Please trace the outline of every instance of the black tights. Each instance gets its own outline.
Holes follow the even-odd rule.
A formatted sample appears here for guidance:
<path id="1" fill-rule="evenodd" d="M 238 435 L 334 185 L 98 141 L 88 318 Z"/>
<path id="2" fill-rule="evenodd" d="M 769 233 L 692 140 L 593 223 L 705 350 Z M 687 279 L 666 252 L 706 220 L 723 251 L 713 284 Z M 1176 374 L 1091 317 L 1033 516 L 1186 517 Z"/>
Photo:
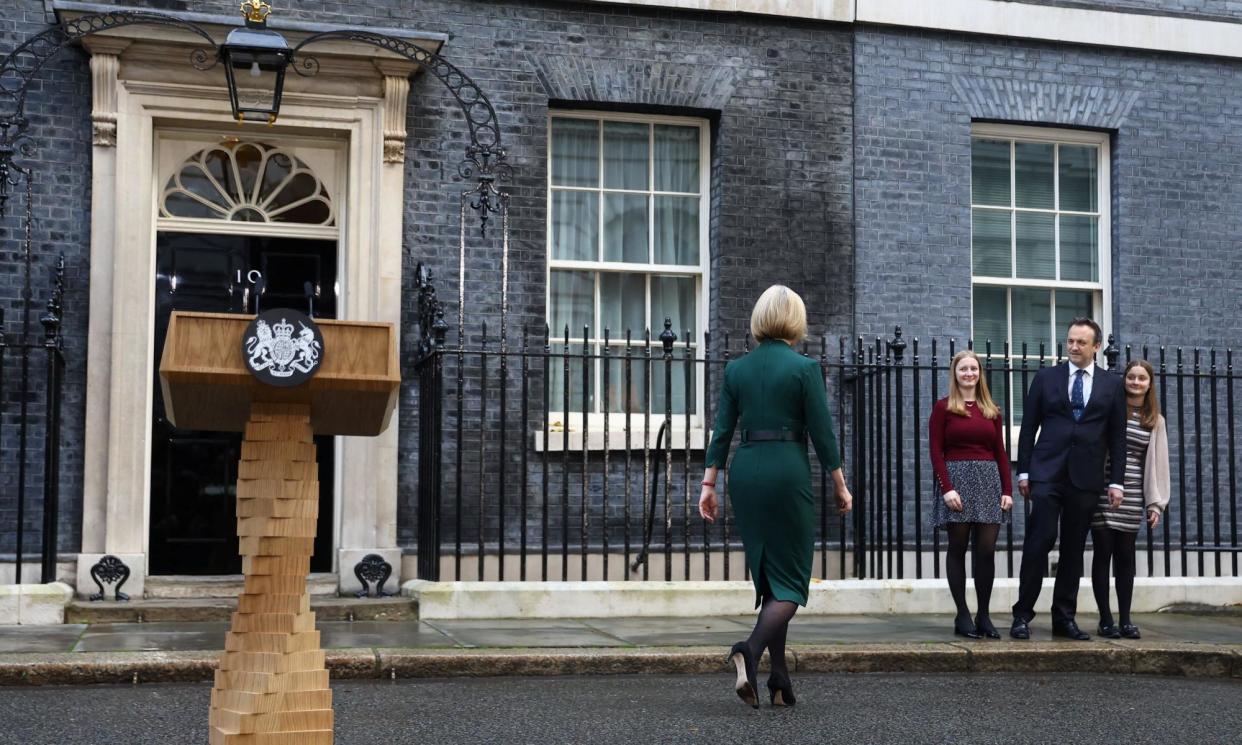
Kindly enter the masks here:
<path id="1" fill-rule="evenodd" d="M 989 607 L 995 574 L 995 548 L 1000 525 L 987 523 L 948 523 L 947 527 L 949 542 L 946 558 L 946 576 L 959 618 L 966 620 L 971 618 L 965 595 L 965 582 L 966 578 L 965 557 L 972 533 L 974 537 L 974 549 L 973 553 L 975 586 L 978 606 L 978 618 L 989 618 Z"/>
<path id="2" fill-rule="evenodd" d="M 754 659 L 758 662 L 765 648 L 769 651 L 771 675 L 779 680 L 788 678 L 788 669 L 785 656 L 785 648 L 788 625 L 799 607 L 795 602 L 777 600 L 769 594 L 765 593 L 756 624 L 747 642 Z"/>
<path id="3" fill-rule="evenodd" d="M 1093 550 L 1092 583 L 1102 626 L 1114 623 L 1109 604 L 1109 567 L 1111 559 L 1116 588 L 1120 625 L 1126 625 L 1131 622 L 1130 613 L 1136 567 L 1136 548 L 1137 532 L 1128 532 L 1096 527 L 1092 529 Z"/>

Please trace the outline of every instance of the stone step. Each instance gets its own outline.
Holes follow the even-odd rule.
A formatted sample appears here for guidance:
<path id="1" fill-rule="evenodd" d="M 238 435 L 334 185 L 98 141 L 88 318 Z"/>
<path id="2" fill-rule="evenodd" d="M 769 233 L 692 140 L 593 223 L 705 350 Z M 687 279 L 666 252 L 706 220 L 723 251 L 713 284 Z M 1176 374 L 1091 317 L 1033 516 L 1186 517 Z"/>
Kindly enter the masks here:
<path id="1" fill-rule="evenodd" d="M 229 621 L 232 613 L 236 611 L 237 602 L 235 598 L 190 598 L 134 599 L 127 602 L 73 600 L 65 609 L 65 623 L 104 623 Z M 402 597 L 360 599 L 351 597 L 311 596 L 311 607 L 318 621 L 379 621 L 408 622 L 417 620 L 417 603 Z"/>
<path id="2" fill-rule="evenodd" d="M 213 576 L 186 576 L 178 575 L 148 576 L 145 581 L 145 598 L 150 599 L 190 599 L 235 598 L 242 592 L 244 581 L 243 574 Z M 339 585 L 338 576 L 334 573 L 311 573 L 307 580 L 307 590 L 311 596 L 336 596 Z"/>

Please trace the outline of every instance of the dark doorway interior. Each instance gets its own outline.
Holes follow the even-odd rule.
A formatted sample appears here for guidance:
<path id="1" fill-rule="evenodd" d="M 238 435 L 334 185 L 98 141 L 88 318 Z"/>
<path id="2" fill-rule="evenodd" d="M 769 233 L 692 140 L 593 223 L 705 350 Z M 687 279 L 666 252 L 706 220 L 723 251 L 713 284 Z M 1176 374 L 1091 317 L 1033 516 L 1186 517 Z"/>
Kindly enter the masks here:
<path id="1" fill-rule="evenodd" d="M 314 305 L 314 317 L 336 318 L 336 243 L 332 241 L 229 235 L 158 233 L 154 353 L 158 368 L 171 311 L 252 312 L 255 286 L 247 277 L 256 269 L 267 284 L 261 308 L 291 307 L 306 312 L 305 282 L 319 290 Z M 157 368 L 154 383 L 152 456 L 151 460 L 150 573 L 154 575 L 212 575 L 241 573 L 236 534 L 236 472 L 240 451 L 241 434 L 177 429 L 166 421 Z M 317 437 L 320 491 L 318 530 L 310 571 L 331 572 L 334 466 L 333 437 Z"/>

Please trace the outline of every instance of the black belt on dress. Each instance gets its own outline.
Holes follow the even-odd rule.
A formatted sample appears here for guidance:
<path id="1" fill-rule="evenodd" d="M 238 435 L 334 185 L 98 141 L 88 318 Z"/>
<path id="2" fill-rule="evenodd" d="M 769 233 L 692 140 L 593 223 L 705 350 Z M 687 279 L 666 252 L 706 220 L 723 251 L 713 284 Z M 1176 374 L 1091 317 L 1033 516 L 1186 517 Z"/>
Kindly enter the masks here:
<path id="1" fill-rule="evenodd" d="M 803 430 L 743 430 L 741 433 L 741 439 L 742 443 L 749 442 L 772 441 L 802 441 L 805 435 Z"/>

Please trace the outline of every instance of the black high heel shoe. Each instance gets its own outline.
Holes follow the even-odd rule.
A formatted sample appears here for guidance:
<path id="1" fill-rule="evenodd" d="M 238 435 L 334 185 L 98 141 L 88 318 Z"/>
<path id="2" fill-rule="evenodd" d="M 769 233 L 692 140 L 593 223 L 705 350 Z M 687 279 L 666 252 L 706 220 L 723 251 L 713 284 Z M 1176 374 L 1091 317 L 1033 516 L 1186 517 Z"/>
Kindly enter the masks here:
<path id="1" fill-rule="evenodd" d="M 1119 633 L 1121 637 L 1134 640 L 1141 639 L 1141 634 L 1138 626 L 1131 623 L 1121 625 Z"/>
<path id="2" fill-rule="evenodd" d="M 780 682 L 776 682 L 776 676 L 770 676 L 767 682 L 767 686 L 770 694 L 770 704 L 774 707 L 793 707 L 796 703 L 796 699 L 793 693 L 791 682 L 786 675 Z"/>
<path id="3" fill-rule="evenodd" d="M 977 615 L 975 619 L 975 625 L 978 633 L 991 639 L 1000 639 L 1000 634 L 991 621 L 989 616 L 985 615 Z"/>
<path id="4" fill-rule="evenodd" d="M 1100 636 L 1104 638 L 1114 639 L 1118 639 L 1122 637 L 1122 633 L 1114 623 L 1110 623 L 1106 624 L 1101 621 L 1098 625 L 1097 629 Z"/>
<path id="5" fill-rule="evenodd" d="M 972 639 L 980 639 L 981 637 L 974 624 L 970 621 L 969 617 L 963 618 L 959 617 L 954 620 L 954 634 L 960 636 Z"/>
<path id="6" fill-rule="evenodd" d="M 757 665 L 751 653 L 747 643 L 743 641 L 735 644 L 731 649 L 726 661 L 731 662 L 735 665 L 737 676 L 735 686 L 735 691 L 741 700 L 753 708 L 759 708 L 757 680 Z"/>

